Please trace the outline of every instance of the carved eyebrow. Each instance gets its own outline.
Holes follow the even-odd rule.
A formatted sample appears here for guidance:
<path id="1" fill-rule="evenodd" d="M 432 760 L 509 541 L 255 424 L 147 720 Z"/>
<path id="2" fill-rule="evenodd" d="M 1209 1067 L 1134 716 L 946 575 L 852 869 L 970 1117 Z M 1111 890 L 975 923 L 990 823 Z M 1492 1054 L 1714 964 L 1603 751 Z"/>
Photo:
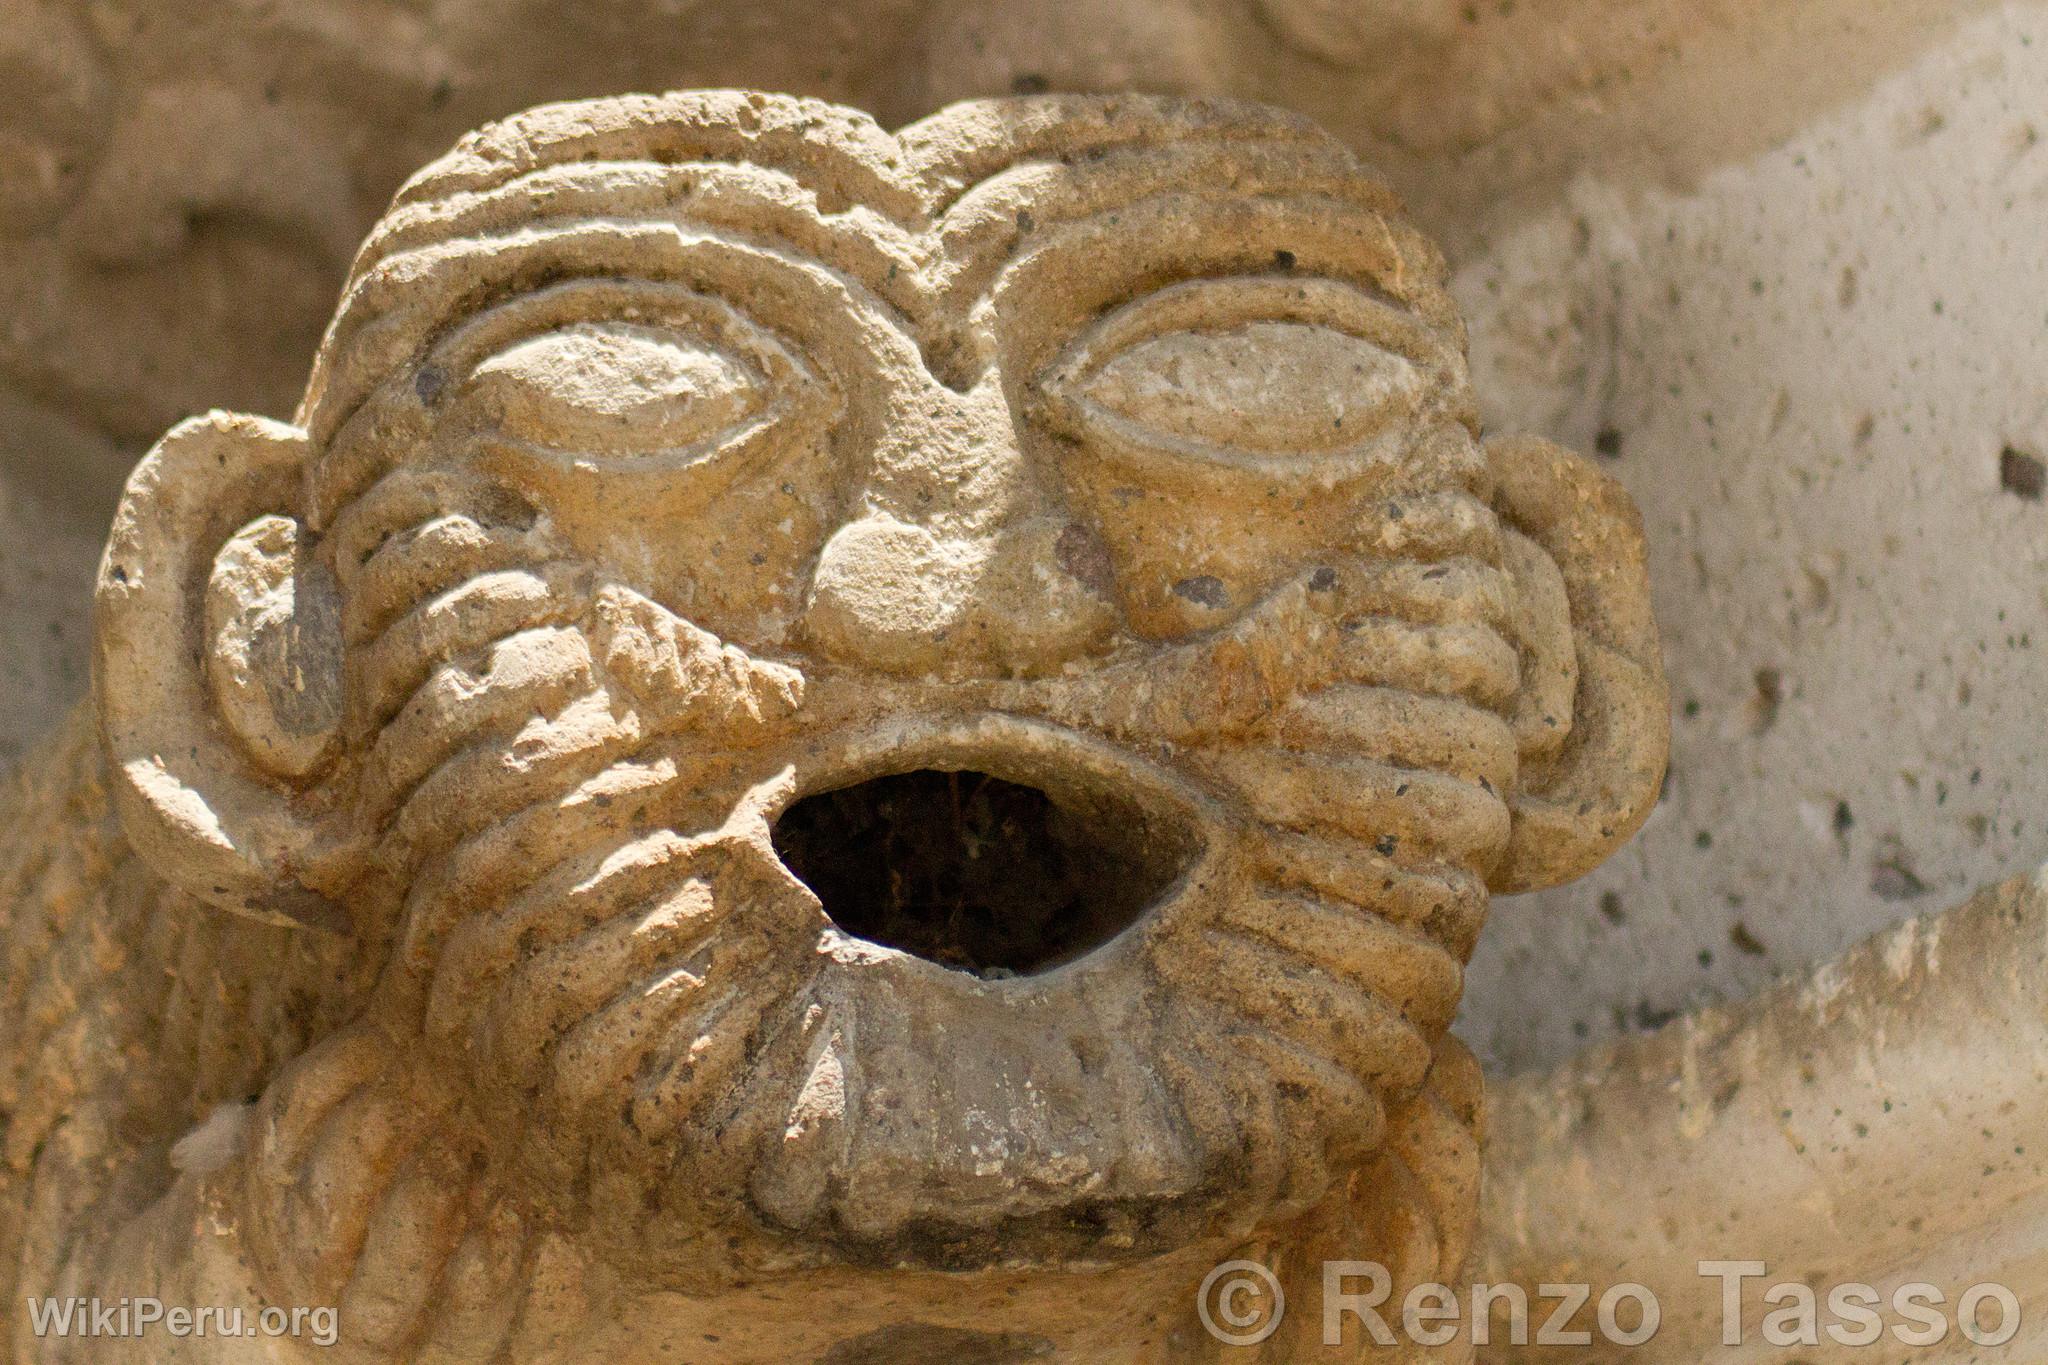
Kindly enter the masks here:
<path id="1" fill-rule="evenodd" d="M 651 329 L 699 335 L 751 355 L 763 344 L 774 346 L 775 330 L 760 323 L 716 291 L 697 282 L 598 275 L 557 280 L 535 289 L 517 291 L 464 315 L 458 323 L 434 337 L 427 354 L 445 374 L 439 382 L 455 384 L 478 365 L 540 335 L 580 325 L 624 323 Z"/>
<path id="2" fill-rule="evenodd" d="M 302 424 L 329 402 L 343 353 L 400 306 L 380 296 L 379 282 L 410 257 L 408 291 L 417 292 L 440 282 L 426 258 L 471 239 L 503 240 L 642 222 L 705 227 L 791 249 L 856 282 L 917 328 L 931 311 L 917 232 L 927 223 L 927 202 L 913 176 L 895 174 L 902 149 L 864 114 L 811 100 L 715 91 L 609 100 L 531 110 L 475 134 L 406 183 L 359 253 L 299 411 Z"/>
<path id="3" fill-rule="evenodd" d="M 1249 322 L 1282 321 L 1310 326 L 1361 339 L 1424 368 L 1435 383 L 1459 382 L 1463 356 L 1454 342 L 1370 282 L 1342 281 L 1316 276 L 1293 278 L 1271 275 L 1221 275 L 1190 278 L 1149 292 L 1111 311 L 1065 347 L 1055 368 L 1078 370 L 1106 356 L 1167 334 L 1216 331 Z"/>
<path id="4" fill-rule="evenodd" d="M 1020 166 L 966 193 L 935 229 L 929 280 L 936 299 L 926 348 L 934 373 L 955 389 L 970 386 L 1005 347 L 988 323 L 1031 310 L 1034 304 L 1005 307 L 1012 279 L 1065 257 L 1104 293 L 1094 304 L 1107 308 L 1179 280 L 1208 274 L 1243 275 L 1298 264 L 1304 276 L 1324 275 L 1375 289 L 1462 345 L 1463 325 L 1447 290 L 1448 268 L 1434 245 L 1407 221 L 1389 189 L 1361 171 L 1352 155 L 1332 143 L 1199 145 L 1133 148 L 1083 164 Z M 1182 262 L 1169 270 L 1140 265 L 1167 236 L 1183 243 Z M 1258 252 L 1232 251 L 1232 242 L 1253 236 L 1270 239 Z"/>
<path id="5" fill-rule="evenodd" d="M 1360 217 L 1384 225 L 1403 221 L 1399 201 L 1385 185 L 1362 171 L 1353 155 L 1339 146 L 1320 140 L 1297 144 L 1200 143 L 1129 148 L 1077 163 L 1038 162 L 1013 167 L 965 192 L 934 226 L 933 285 L 952 313 L 964 312 L 969 300 L 983 294 L 1010 259 L 1032 248 L 1033 238 L 1071 223 L 1100 218 L 1170 195 L 1228 203 L 1291 199 L 1314 204 L 1320 213 Z M 1420 281 L 1437 262 L 1417 233 L 1405 273 Z"/>
<path id="6" fill-rule="evenodd" d="M 917 251 L 906 229 L 858 204 L 834 215 L 822 212 L 814 191 L 780 170 L 720 163 L 576 162 L 543 167 L 469 191 L 455 190 L 439 199 L 403 202 L 379 224 L 360 254 L 316 360 L 299 420 L 306 425 L 316 410 L 333 409 L 363 339 L 402 332 L 417 341 L 437 328 L 441 317 L 469 306 L 476 274 L 506 275 L 511 269 L 478 264 L 480 256 L 494 251 L 525 256 L 525 248 L 542 241 L 556 242 L 563 257 L 609 253 L 601 238 L 699 232 L 752 243 L 761 252 L 800 258 L 843 277 L 915 325 L 929 309 Z M 618 259 L 610 271 L 625 277 L 644 273 L 631 259 Z"/>
<path id="7" fill-rule="evenodd" d="M 357 280 L 321 349 L 300 415 L 317 453 L 308 470 L 308 516 L 316 527 L 405 455 L 430 425 L 422 410 L 428 397 L 402 381 L 436 340 L 496 305 L 577 283 L 690 288 L 732 301 L 769 330 L 785 330 L 793 318 L 814 325 L 819 355 L 837 356 L 845 369 L 855 349 L 865 354 L 897 337 L 914 354 L 910 323 L 853 276 L 771 243 L 654 220 L 583 219 L 500 237 L 459 238 L 388 257 Z M 760 304 L 772 299 L 789 318 L 760 316 Z"/>
<path id="8" fill-rule="evenodd" d="M 766 167 L 715 162 L 654 163 L 636 162 L 583 162 L 544 167 L 481 190 L 456 192 L 438 199 L 401 205 L 380 221 L 361 251 L 363 263 L 452 240 L 594 219 L 642 219 L 708 227 L 788 245 L 855 278 L 905 312 L 915 311 L 921 278 L 917 242 L 904 226 L 862 205 L 827 213 L 814 189 L 782 171 Z"/>
<path id="9" fill-rule="evenodd" d="M 1462 355 L 1464 326 L 1446 288 L 1443 260 L 1408 223 L 1350 203 L 1314 196 L 1248 196 L 1175 190 L 1046 227 L 1034 224 L 1031 237 L 1014 246 L 964 317 L 957 301 L 946 312 L 950 346 L 934 345 L 929 352 L 947 364 L 946 382 L 962 387 L 998 359 L 1014 379 L 1035 375 L 1050 355 L 1101 314 L 1180 283 L 1225 276 L 1337 281 L 1365 292 L 1437 334 L 1444 349 Z"/>

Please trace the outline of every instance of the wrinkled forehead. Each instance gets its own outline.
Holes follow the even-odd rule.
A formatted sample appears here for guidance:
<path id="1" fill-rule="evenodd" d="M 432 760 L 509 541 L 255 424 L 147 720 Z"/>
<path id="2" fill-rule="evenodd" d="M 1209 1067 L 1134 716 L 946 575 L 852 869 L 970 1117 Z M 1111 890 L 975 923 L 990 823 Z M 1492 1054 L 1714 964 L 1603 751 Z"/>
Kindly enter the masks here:
<path id="1" fill-rule="evenodd" d="M 1287 112 L 1232 101 L 1054 96 L 960 104 L 891 136 L 861 112 L 809 100 L 725 90 L 610 99 L 541 107 L 474 133 L 403 186 L 357 256 L 298 414 L 314 439 L 308 503 L 317 524 L 382 472 L 363 452 L 400 449 L 433 398 L 419 371 L 435 342 L 477 316 L 580 279 L 661 282 L 725 299 L 750 312 L 842 319 L 844 346 L 907 345 L 940 383 L 968 388 L 1031 318 L 1049 340 L 1073 322 L 1186 279 L 1270 274 L 1346 283 L 1395 313 L 1448 358 L 1442 371 L 1462 387 L 1463 334 L 1437 250 L 1407 222 L 1394 195 L 1329 135 Z M 370 439 L 333 440 L 343 429 L 370 429 Z"/>

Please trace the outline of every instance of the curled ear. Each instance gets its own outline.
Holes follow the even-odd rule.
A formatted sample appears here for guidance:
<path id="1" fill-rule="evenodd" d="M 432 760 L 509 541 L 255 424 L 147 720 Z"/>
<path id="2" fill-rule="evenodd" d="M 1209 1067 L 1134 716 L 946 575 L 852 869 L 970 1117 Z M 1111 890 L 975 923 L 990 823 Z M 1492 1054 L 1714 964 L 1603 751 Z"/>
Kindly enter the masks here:
<path id="1" fill-rule="evenodd" d="M 142 460 L 126 484 L 100 570 L 95 599 L 95 690 L 115 802 L 132 845 L 159 876 L 217 906 L 267 921 L 344 928 L 343 912 L 301 881 L 316 828 L 301 793 L 328 763 L 336 740 L 341 696 L 339 635 L 333 583 L 313 560 L 296 519 L 306 436 L 300 429 L 251 417 L 217 412 L 179 424 Z"/>
<path id="2" fill-rule="evenodd" d="M 1651 608 L 1641 519 L 1627 492 L 1580 457 L 1540 438 L 1516 437 L 1489 441 L 1487 451 L 1496 482 L 1495 507 L 1506 527 L 1506 561 L 1517 583 L 1523 686 L 1514 723 L 1521 763 L 1509 848 L 1488 882 L 1502 894 L 1555 887 L 1589 872 L 1635 832 L 1658 798 L 1671 737 L 1667 691 Z"/>

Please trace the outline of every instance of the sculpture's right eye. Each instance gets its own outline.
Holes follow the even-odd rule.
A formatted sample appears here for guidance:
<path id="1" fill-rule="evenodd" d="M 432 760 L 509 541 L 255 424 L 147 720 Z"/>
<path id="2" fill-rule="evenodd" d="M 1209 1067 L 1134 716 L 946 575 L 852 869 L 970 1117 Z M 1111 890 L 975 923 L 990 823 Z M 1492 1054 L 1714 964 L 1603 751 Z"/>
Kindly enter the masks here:
<path id="1" fill-rule="evenodd" d="M 693 332 L 674 327 L 608 320 L 577 322 L 535 335 L 501 349 L 474 368 L 467 388 L 493 415 L 500 435 L 526 445 L 596 457 L 665 456 L 688 464 L 774 416 L 776 383 L 758 357 L 745 356 Z"/>

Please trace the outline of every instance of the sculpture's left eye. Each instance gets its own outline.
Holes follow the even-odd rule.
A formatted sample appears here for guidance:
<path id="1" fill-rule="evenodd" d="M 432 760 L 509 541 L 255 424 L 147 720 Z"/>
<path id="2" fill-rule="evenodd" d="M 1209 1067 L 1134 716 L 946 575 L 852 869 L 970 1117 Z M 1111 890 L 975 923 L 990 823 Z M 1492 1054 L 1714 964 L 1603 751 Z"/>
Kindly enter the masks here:
<path id="1" fill-rule="evenodd" d="M 1353 452 L 1415 415 L 1439 385 L 1437 344 L 1416 321 L 1358 289 L 1332 281 L 1290 282 L 1255 278 L 1199 282 L 1168 288 L 1107 315 L 1067 349 L 1039 380 L 1047 415 L 1070 435 L 1099 447 L 1266 465 L 1300 463 L 1305 472 L 1329 457 Z"/>
<path id="2" fill-rule="evenodd" d="M 621 320 L 579 321 L 519 340 L 484 359 L 469 375 L 468 394 L 485 406 L 500 436 L 530 446 L 587 456 L 699 458 L 773 419 L 798 375 L 787 357 L 757 345 L 742 351 L 688 329 Z"/>
<path id="3" fill-rule="evenodd" d="M 1415 364 L 1370 341 L 1316 324 L 1266 320 L 1213 331 L 1176 331 L 1133 345 L 1078 379 L 1073 396 L 1102 417 L 1129 423 L 1158 436 L 1268 455 L 1305 454 L 1354 444 L 1396 413 L 1410 410 L 1424 382 Z"/>

